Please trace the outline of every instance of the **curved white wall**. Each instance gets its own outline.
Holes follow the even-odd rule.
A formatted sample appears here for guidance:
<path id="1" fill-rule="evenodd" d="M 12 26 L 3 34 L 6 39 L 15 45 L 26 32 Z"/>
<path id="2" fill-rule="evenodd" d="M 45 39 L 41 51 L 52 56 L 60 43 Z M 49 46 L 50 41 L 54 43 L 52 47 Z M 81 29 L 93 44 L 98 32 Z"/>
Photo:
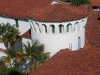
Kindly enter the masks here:
<path id="1" fill-rule="evenodd" d="M 60 50 L 62 49 L 69 48 L 73 50 L 77 50 L 78 48 L 78 37 L 82 38 L 81 39 L 81 48 L 85 47 L 84 46 L 85 40 L 85 27 L 84 27 L 87 21 L 87 17 L 79 20 L 78 20 L 66 22 L 58 23 L 51 23 L 43 22 L 39 22 L 29 19 L 29 21 L 31 25 L 31 27 L 34 27 L 35 23 L 38 23 L 39 27 L 39 28 L 41 31 L 41 33 L 36 33 L 38 32 L 34 31 L 34 28 L 31 28 L 32 41 L 33 40 L 39 40 L 42 45 L 42 42 L 45 46 L 45 52 L 51 52 L 51 56 L 56 53 Z M 78 22 L 80 26 L 78 27 L 83 29 L 78 29 L 78 31 L 74 31 L 75 23 L 76 23 Z M 55 33 L 51 33 L 50 26 L 50 25 L 54 25 L 55 27 Z M 63 33 L 59 33 L 59 25 L 63 25 L 64 26 L 63 31 Z M 71 31 L 68 32 L 66 31 L 68 23 L 69 24 L 73 25 L 70 27 L 69 28 L 69 29 L 72 28 Z M 47 33 L 44 34 L 44 28 L 42 27 L 44 23 L 45 26 L 46 24 L 47 29 Z M 82 28 L 81 26 L 82 24 Z"/>

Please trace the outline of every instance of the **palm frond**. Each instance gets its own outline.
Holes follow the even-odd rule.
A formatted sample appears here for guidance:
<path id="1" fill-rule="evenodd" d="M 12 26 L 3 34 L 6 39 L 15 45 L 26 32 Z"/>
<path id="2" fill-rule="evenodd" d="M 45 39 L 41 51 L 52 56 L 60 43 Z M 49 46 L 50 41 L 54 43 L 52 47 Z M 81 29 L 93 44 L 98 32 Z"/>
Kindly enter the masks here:
<path id="1" fill-rule="evenodd" d="M 16 54 L 22 56 L 23 54 L 24 53 L 20 51 L 16 51 Z"/>
<path id="2" fill-rule="evenodd" d="M 10 60 L 10 58 L 9 57 L 5 57 L 4 55 L 3 60 L 7 63 L 11 63 Z"/>
<path id="3" fill-rule="evenodd" d="M 26 72 L 30 72 L 31 70 L 31 66 L 29 66 L 26 71 Z"/>
<path id="4" fill-rule="evenodd" d="M 24 61 L 22 57 L 15 57 L 15 59 L 14 60 L 18 63 L 24 63 Z"/>
<path id="5" fill-rule="evenodd" d="M 30 57 L 27 56 L 23 56 L 24 60 L 26 60 Z"/>

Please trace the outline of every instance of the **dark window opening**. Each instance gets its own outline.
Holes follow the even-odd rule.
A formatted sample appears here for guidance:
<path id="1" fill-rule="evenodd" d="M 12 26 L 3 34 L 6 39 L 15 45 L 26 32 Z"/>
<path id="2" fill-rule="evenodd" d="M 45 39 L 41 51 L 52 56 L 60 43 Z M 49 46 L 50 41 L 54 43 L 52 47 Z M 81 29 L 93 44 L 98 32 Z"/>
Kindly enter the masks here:
<path id="1" fill-rule="evenodd" d="M 19 27 L 18 23 L 18 19 L 16 17 L 15 19 L 16 23 L 16 27 Z"/>
<path id="2" fill-rule="evenodd" d="M 59 33 L 62 33 L 63 31 L 63 26 L 61 25 L 59 25 Z"/>
<path id="3" fill-rule="evenodd" d="M 46 25 L 44 25 L 45 27 L 45 33 L 47 33 L 47 29 Z"/>
<path id="4" fill-rule="evenodd" d="M 53 24 L 52 26 L 52 33 L 56 32 L 55 31 L 55 28 Z"/>

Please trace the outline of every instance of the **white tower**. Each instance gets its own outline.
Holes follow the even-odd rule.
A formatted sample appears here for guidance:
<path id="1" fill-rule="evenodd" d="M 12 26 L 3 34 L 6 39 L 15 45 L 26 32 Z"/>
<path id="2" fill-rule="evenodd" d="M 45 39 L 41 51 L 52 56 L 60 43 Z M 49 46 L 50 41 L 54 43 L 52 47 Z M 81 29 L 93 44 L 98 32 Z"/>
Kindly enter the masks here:
<path id="1" fill-rule="evenodd" d="M 48 7 L 41 8 L 37 8 L 31 11 L 31 13 L 29 15 L 29 21 L 31 26 L 31 30 L 32 40 L 39 40 L 41 44 L 44 44 L 45 46 L 45 52 L 50 52 L 51 54 L 51 56 L 58 52 L 59 50 L 63 49 L 68 48 L 72 50 L 76 50 L 80 49 L 84 47 L 85 39 L 85 25 L 87 21 L 88 16 L 89 12 L 88 14 L 88 10 L 83 7 L 78 6 L 74 6 L 61 4 L 53 4 L 51 5 L 46 6 Z"/>

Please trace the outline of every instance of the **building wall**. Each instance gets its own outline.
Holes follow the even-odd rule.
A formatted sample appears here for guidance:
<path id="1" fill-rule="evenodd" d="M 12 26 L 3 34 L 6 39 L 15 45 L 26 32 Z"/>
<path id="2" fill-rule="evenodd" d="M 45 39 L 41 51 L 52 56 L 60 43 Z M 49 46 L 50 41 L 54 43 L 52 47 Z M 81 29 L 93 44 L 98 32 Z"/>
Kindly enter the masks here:
<path id="1" fill-rule="evenodd" d="M 7 48 L 3 45 L 5 44 L 0 42 L 0 47 L 1 49 L 5 49 Z"/>
<path id="2" fill-rule="evenodd" d="M 30 29 L 30 25 L 28 21 L 19 19 L 18 20 L 19 27 L 18 28 L 20 32 L 20 35 L 24 34 L 26 31 Z M 3 24 L 10 23 L 11 25 L 15 25 L 16 24 L 15 19 L 16 18 L 4 17 L 0 16 L 0 23 L 5 23 Z"/>
<path id="3" fill-rule="evenodd" d="M 66 22 L 58 23 L 54 23 L 40 22 L 29 19 L 29 20 L 31 27 L 31 32 L 32 40 L 39 40 L 41 44 L 44 44 L 45 46 L 45 52 L 51 52 L 51 56 L 55 54 L 57 52 L 62 49 L 69 48 L 73 50 L 77 50 L 78 48 L 78 37 L 82 38 L 81 39 L 81 48 L 85 47 L 84 46 L 85 40 L 85 25 L 87 21 L 87 17 L 79 20 L 78 20 Z M 66 29 L 66 28 L 68 24 L 72 24 L 72 32 L 68 32 L 67 34 Z M 79 22 L 77 23 L 79 23 L 80 29 L 79 31 L 74 31 L 75 23 Z M 51 33 L 50 30 L 50 25 L 54 25 L 55 27 L 55 33 Z M 59 26 L 60 24 L 64 26 L 63 33 L 59 33 Z M 44 24 L 47 26 L 47 33 L 44 33 L 43 23 Z M 84 22 L 84 23 L 82 26 L 81 23 L 83 20 Z M 38 24 L 38 31 L 37 29 L 36 23 L 37 24 Z M 40 32 L 38 32 L 39 29 Z"/>
<path id="4" fill-rule="evenodd" d="M 53 1 L 51 4 L 51 5 L 54 4 L 58 4 L 60 2 Z"/>
<path id="5" fill-rule="evenodd" d="M 3 56 L 7 56 L 6 53 L 5 53 L 1 51 L 0 52 L 0 60 Z"/>
<path id="6" fill-rule="evenodd" d="M 31 45 L 32 41 L 32 40 L 27 38 L 22 38 L 22 40 L 23 44 L 27 45 L 28 41 Z"/>

